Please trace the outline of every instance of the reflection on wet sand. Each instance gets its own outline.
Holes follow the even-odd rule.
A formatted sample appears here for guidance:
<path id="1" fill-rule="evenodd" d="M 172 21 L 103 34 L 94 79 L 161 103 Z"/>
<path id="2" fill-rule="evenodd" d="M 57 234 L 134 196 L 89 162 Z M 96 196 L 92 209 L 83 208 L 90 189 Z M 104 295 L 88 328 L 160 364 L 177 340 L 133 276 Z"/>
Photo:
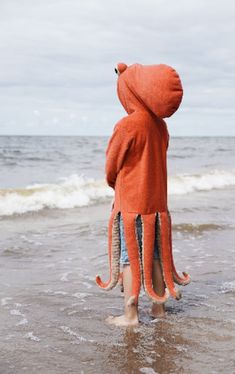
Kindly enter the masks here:
<path id="1" fill-rule="evenodd" d="M 102 356 L 106 358 L 105 363 L 105 367 L 112 372 L 112 368 L 115 366 L 118 373 L 120 372 L 131 373 L 145 372 L 146 368 L 152 369 L 151 373 L 177 373 L 181 367 L 181 362 L 188 357 L 188 348 L 192 345 L 191 342 L 182 337 L 179 331 L 176 331 L 174 323 L 166 319 L 162 320 L 159 319 L 147 324 L 141 324 L 139 327 L 123 329 L 118 344 L 111 344 L 108 346 L 102 347 Z M 110 335 L 113 334 L 111 330 Z"/>

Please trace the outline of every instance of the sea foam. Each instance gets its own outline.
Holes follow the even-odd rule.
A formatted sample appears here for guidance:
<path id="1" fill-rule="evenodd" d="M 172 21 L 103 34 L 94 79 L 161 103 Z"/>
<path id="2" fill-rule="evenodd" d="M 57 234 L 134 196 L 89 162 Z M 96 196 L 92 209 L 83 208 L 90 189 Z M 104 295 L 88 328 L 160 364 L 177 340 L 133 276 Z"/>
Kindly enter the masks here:
<path id="1" fill-rule="evenodd" d="M 0 216 L 9 216 L 15 214 L 23 214 L 29 212 L 39 211 L 45 208 L 67 209 L 87 206 L 98 203 L 104 202 L 108 199 L 113 196 L 113 191 L 106 183 L 104 179 L 94 179 L 74 174 L 66 178 L 60 178 L 57 183 L 45 184 L 33 184 L 20 189 L 4 189 L 0 190 Z M 215 189 L 222 189 L 226 187 L 231 187 L 235 186 L 235 170 L 228 171 L 216 169 L 208 172 L 193 174 L 181 174 L 170 176 L 168 180 L 168 190 L 169 194 L 181 195 L 194 192 L 207 191 Z"/>
<path id="2" fill-rule="evenodd" d="M 175 194 L 179 195 L 199 191 L 209 191 L 215 189 L 222 189 L 231 186 L 235 186 L 235 170 L 229 170 L 231 171 L 214 169 L 208 172 L 191 174 L 182 174 L 176 175 L 171 177 L 168 184 L 168 188 L 169 194 Z"/>
<path id="3" fill-rule="evenodd" d="M 104 180 L 96 180 L 74 174 L 67 178 L 62 178 L 55 184 L 33 184 L 21 189 L 10 189 L 0 190 L 0 215 L 5 216 L 3 215 L 22 214 L 27 212 L 38 211 L 47 208 L 51 208 L 66 209 L 91 205 L 96 202 L 104 200 L 113 195 L 113 191 L 106 185 Z"/>

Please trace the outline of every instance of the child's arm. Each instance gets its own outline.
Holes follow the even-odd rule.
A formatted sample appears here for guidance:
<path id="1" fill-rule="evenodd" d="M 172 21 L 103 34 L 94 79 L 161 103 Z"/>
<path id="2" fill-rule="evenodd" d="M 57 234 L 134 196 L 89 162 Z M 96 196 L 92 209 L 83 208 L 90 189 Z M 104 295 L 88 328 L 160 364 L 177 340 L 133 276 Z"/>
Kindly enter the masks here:
<path id="1" fill-rule="evenodd" d="M 117 176 L 123 164 L 125 157 L 126 153 L 130 146 L 132 139 L 129 132 L 125 129 L 123 125 L 118 123 L 115 127 L 113 134 L 110 139 L 108 145 L 106 152 L 106 162 L 105 166 L 106 180 L 109 186 L 115 189 L 115 184 Z"/>

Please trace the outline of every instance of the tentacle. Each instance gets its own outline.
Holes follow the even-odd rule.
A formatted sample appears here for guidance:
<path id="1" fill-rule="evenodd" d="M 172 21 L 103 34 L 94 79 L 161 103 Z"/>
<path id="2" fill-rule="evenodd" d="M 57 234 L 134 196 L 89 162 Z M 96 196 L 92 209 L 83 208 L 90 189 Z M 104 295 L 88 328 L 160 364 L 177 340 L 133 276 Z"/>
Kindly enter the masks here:
<path id="1" fill-rule="evenodd" d="M 108 248 L 109 264 L 110 276 L 108 282 L 103 282 L 100 277 L 101 276 L 96 275 L 96 282 L 98 286 L 105 290 L 109 290 L 115 287 L 118 282 L 120 273 L 120 236 L 119 229 L 118 212 L 113 210 L 110 217 L 109 221 L 108 230 Z"/>
<path id="2" fill-rule="evenodd" d="M 157 295 L 153 288 L 152 278 L 153 260 L 154 247 L 155 235 L 155 226 L 156 214 L 141 215 L 142 223 L 142 252 L 143 274 L 143 283 L 146 293 L 154 303 L 160 304 L 166 302 L 169 296 L 168 290 L 166 288 L 164 295 L 162 296 Z"/>
<path id="3" fill-rule="evenodd" d="M 171 262 L 173 278 L 174 282 L 178 284 L 179 285 L 186 285 L 190 283 L 191 279 L 189 274 L 185 272 L 182 272 L 183 276 L 183 277 L 178 274 L 174 263 L 172 247 L 172 225 L 170 212 L 168 210 L 169 233 L 170 237 L 169 239 L 170 241 L 170 248 Z"/>
<path id="4" fill-rule="evenodd" d="M 124 226 L 124 233 L 130 265 L 132 274 L 132 294 L 128 302 L 129 305 L 134 304 L 138 305 L 138 299 L 140 291 L 141 285 L 141 274 L 139 254 L 138 247 L 138 240 L 136 230 L 136 219 L 137 215 L 134 213 L 122 213 L 123 220 Z"/>
<path id="5" fill-rule="evenodd" d="M 176 289 L 174 285 L 174 282 L 172 273 L 171 252 L 170 240 L 169 229 L 169 224 L 167 211 L 162 211 L 164 212 L 160 212 L 158 216 L 161 219 L 158 219 L 158 224 L 160 224 L 160 252 L 161 262 L 163 270 L 164 280 L 167 287 L 172 297 L 173 297 L 178 300 L 181 298 L 181 294 L 180 290 Z"/>

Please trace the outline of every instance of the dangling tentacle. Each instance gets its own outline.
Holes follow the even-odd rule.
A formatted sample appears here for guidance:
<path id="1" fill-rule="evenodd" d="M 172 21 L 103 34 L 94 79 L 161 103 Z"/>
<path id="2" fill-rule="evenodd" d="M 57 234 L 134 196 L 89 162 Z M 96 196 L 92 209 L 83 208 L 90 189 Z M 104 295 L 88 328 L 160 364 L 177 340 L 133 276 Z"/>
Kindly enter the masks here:
<path id="1" fill-rule="evenodd" d="M 138 305 L 138 299 L 140 291 L 141 285 L 141 276 L 140 263 L 138 247 L 138 240 L 136 230 L 136 219 L 137 215 L 134 213 L 122 213 L 123 220 L 124 226 L 124 235 L 127 248 L 128 255 L 132 274 L 132 295 L 128 302 L 129 305 L 134 304 Z"/>
<path id="2" fill-rule="evenodd" d="M 155 226 L 156 214 L 155 214 L 141 215 L 142 223 L 142 252 L 143 274 L 143 283 L 146 293 L 154 303 L 160 304 L 166 302 L 169 296 L 168 290 L 166 288 L 164 295 L 162 296 L 157 295 L 153 288 L 152 277 L 153 261 L 154 245 L 156 232 L 155 234 Z"/>
<path id="3" fill-rule="evenodd" d="M 172 296 L 173 297 L 178 300 L 181 298 L 181 292 L 175 288 L 174 283 L 172 272 L 171 253 L 169 230 L 169 224 L 167 211 L 162 211 L 164 212 L 160 212 L 159 217 L 158 223 L 160 224 L 160 254 L 163 271 L 164 279 L 166 285 L 169 291 Z"/>
<path id="4" fill-rule="evenodd" d="M 109 290 L 115 287 L 118 282 L 119 278 L 120 270 L 120 236 L 119 229 L 118 212 L 113 210 L 110 217 L 108 227 L 108 248 L 109 264 L 110 276 L 108 282 L 103 282 L 100 277 L 101 276 L 96 276 L 96 282 L 98 286 L 105 290 Z"/>
<path id="5" fill-rule="evenodd" d="M 170 242 L 170 246 L 171 262 L 173 278 L 174 282 L 178 284 L 179 285 L 186 285 L 190 283 L 191 279 L 189 274 L 185 272 L 182 272 L 183 276 L 182 278 L 179 274 L 178 274 L 174 263 L 172 247 L 172 225 L 170 212 L 168 211 L 169 232 L 170 237 L 169 238 Z"/>

